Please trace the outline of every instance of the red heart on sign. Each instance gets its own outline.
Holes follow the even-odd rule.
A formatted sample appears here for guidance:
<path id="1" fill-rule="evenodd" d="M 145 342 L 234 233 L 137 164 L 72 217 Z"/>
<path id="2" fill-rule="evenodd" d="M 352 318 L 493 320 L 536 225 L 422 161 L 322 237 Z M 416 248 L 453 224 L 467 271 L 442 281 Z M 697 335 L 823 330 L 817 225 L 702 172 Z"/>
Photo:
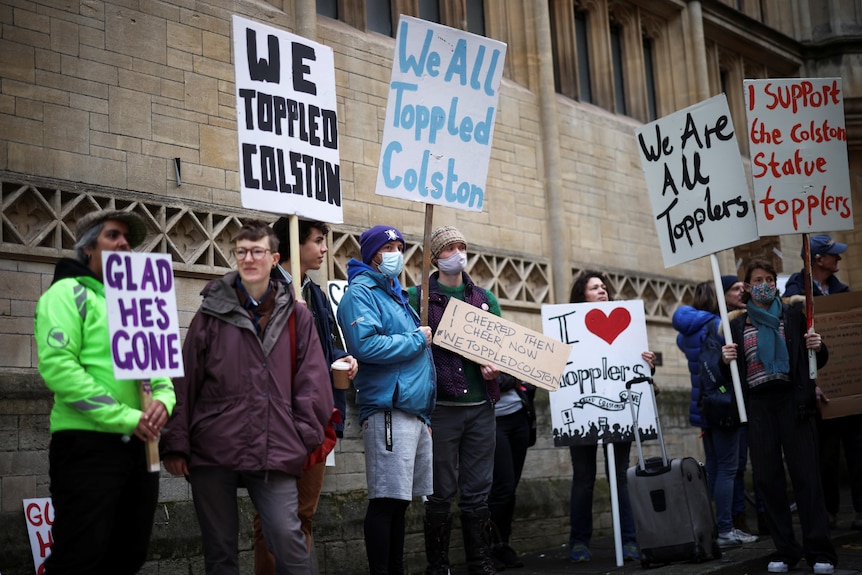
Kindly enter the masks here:
<path id="1" fill-rule="evenodd" d="M 585 317 L 585 326 L 589 331 L 610 344 L 630 325 L 631 317 L 627 309 L 623 308 L 615 308 L 608 317 L 601 309 L 594 309 L 588 312 Z"/>

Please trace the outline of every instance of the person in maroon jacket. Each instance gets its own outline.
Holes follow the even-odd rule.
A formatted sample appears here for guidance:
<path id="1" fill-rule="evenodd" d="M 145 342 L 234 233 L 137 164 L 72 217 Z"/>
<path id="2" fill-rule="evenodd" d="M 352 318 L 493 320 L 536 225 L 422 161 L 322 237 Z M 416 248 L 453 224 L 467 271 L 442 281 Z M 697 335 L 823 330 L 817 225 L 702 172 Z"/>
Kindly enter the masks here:
<path id="1" fill-rule="evenodd" d="M 237 237 L 233 252 L 239 269 L 209 283 L 202 292 L 204 299 L 187 332 L 183 350 L 185 377 L 176 381 L 177 404 L 160 442 L 166 469 L 174 475 L 185 475 L 191 483 L 194 503 L 202 533 L 206 574 L 239 574 L 237 545 L 238 533 L 237 488 L 245 487 L 261 517 L 264 536 L 276 560 L 276 574 L 311 574 L 311 563 L 297 513 L 297 480 L 307 456 L 324 441 L 324 429 L 332 414 L 333 400 L 327 365 L 311 314 L 304 306 L 296 305 L 292 291 L 286 283 L 270 279 L 270 272 L 279 260 L 277 237 L 267 223 L 255 219 L 244 224 Z"/>

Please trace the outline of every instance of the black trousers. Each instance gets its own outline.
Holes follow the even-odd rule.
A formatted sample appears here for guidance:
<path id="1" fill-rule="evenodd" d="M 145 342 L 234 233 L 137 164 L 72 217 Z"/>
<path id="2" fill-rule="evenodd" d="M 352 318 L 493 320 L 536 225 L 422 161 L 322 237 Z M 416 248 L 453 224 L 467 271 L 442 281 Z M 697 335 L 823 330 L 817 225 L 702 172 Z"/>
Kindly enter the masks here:
<path id="1" fill-rule="evenodd" d="M 493 481 L 488 501 L 491 518 L 498 530 L 502 542 L 508 543 L 511 535 L 517 488 L 521 475 L 528 447 L 530 431 L 529 422 L 525 409 L 522 409 L 514 413 L 496 418 L 496 443 L 494 459 Z"/>
<path id="2" fill-rule="evenodd" d="M 146 560 L 158 497 L 159 474 L 147 471 L 144 443 L 133 436 L 125 442 L 120 435 L 85 431 L 61 431 L 53 434 L 49 448 L 50 488 L 55 514 L 52 530 L 53 546 L 51 554 L 45 562 L 45 575 L 108 573 L 126 575 L 137 573 Z"/>
<path id="3" fill-rule="evenodd" d="M 840 500 L 840 485 L 839 476 L 841 447 L 843 447 L 851 488 L 851 496 L 853 508 L 856 513 L 862 513 L 862 413 L 838 418 L 822 420 L 819 427 L 821 456 L 821 475 L 827 511 L 831 513 L 838 513 Z"/>
<path id="4" fill-rule="evenodd" d="M 793 566 L 804 556 L 810 566 L 819 561 L 837 562 L 837 556 L 829 534 L 828 520 L 819 471 L 818 437 L 815 418 L 800 415 L 789 388 L 750 394 L 747 406 L 749 419 L 748 440 L 756 490 L 762 495 L 770 531 L 776 550 L 775 557 Z M 805 549 L 798 542 L 794 533 L 784 467 L 785 463 L 791 480 L 800 520 Z"/>

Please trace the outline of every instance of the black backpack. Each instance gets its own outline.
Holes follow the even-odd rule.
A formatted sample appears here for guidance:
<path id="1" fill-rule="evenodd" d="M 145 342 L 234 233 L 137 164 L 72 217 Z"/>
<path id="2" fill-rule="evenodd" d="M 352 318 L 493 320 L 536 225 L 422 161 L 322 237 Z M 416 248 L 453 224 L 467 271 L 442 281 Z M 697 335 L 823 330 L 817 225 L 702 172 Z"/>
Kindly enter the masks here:
<path id="1" fill-rule="evenodd" d="M 713 427 L 737 427 L 740 423 L 739 416 L 732 381 L 724 377 L 721 370 L 723 338 L 718 332 L 721 320 L 717 320 L 713 325 L 707 326 L 702 336 L 698 362 L 700 382 L 700 392 L 698 403 L 701 415 L 708 426 Z"/>

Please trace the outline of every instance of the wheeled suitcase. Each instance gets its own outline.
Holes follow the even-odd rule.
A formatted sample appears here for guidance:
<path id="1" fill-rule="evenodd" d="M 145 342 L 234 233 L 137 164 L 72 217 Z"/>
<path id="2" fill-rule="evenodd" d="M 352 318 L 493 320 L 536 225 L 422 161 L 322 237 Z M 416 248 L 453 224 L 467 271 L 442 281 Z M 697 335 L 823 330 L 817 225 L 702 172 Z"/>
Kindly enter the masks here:
<path id="1" fill-rule="evenodd" d="M 652 379 L 648 377 L 640 377 L 625 383 L 630 393 L 633 384 L 646 383 L 656 412 L 656 429 L 662 457 L 644 458 L 639 431 L 636 411 L 629 392 L 626 397 L 632 412 L 639 461 L 637 465 L 628 469 L 627 474 L 628 489 L 636 528 L 636 534 L 643 567 L 679 561 L 703 562 L 711 556 L 716 559 L 721 558 L 721 551 L 717 541 L 717 528 L 709 496 L 705 471 L 701 463 L 690 457 L 668 460 L 660 424 Z"/>

